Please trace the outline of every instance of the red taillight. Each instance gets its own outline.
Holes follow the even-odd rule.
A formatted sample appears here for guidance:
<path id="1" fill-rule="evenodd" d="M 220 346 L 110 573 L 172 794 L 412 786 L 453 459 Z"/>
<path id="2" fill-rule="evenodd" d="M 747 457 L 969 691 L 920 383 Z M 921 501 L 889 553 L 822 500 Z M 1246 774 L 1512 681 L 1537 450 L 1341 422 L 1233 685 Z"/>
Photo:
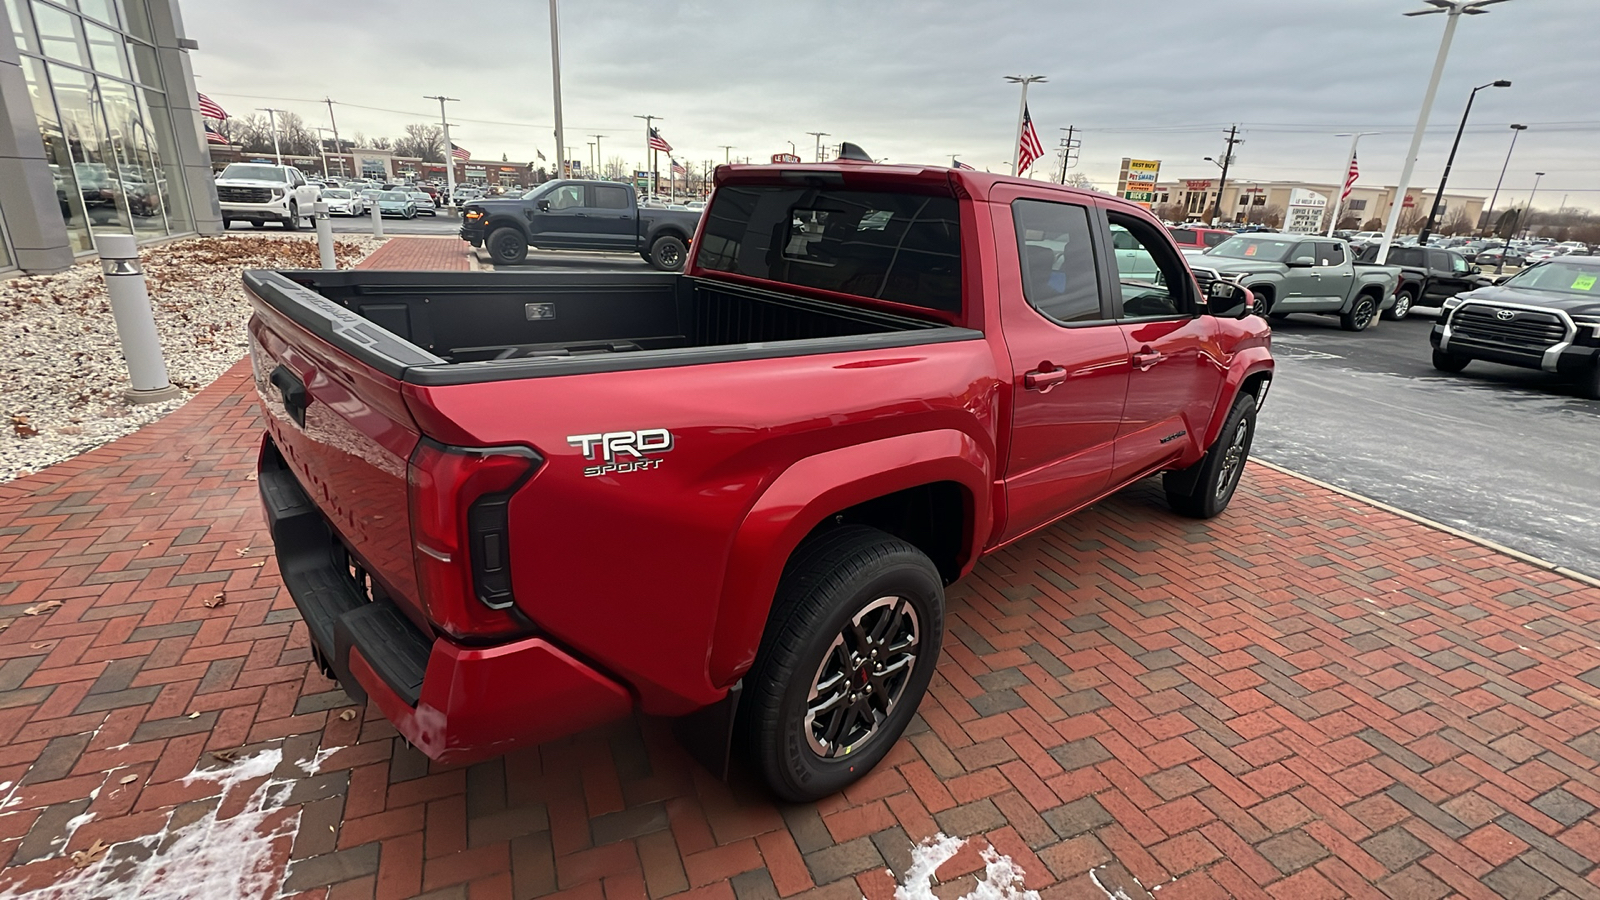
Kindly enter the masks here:
<path id="1" fill-rule="evenodd" d="M 469 448 L 448 447 L 424 438 L 412 454 L 408 468 L 410 519 L 420 600 L 434 625 L 453 637 L 473 639 L 496 638 L 526 632 L 528 623 L 515 612 L 512 601 L 507 513 L 510 497 L 543 462 L 534 451 L 521 447 Z"/>

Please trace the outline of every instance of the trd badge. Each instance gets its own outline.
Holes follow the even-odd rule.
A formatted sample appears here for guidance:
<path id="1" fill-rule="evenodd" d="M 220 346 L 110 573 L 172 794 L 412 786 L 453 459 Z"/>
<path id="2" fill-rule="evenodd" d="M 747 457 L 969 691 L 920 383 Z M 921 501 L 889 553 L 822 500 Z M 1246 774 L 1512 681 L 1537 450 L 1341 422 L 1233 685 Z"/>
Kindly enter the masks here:
<path id="1" fill-rule="evenodd" d="M 634 431 L 626 431 L 567 436 L 568 445 L 580 448 L 586 460 L 596 461 L 596 465 L 584 467 L 584 477 L 595 477 L 608 474 L 646 471 L 660 467 L 663 460 L 650 455 L 672 451 L 674 444 L 673 435 L 667 429 L 645 429 Z"/>

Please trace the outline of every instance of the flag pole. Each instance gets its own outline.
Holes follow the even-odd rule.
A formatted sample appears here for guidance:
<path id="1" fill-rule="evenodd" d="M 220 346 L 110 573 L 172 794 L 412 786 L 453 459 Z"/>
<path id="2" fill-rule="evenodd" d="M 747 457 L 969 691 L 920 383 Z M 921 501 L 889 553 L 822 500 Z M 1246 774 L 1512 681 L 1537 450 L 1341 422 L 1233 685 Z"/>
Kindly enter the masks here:
<path id="1" fill-rule="evenodd" d="M 1017 116 L 1015 134 L 1013 145 L 1013 175 L 1020 177 L 1021 142 L 1024 123 L 1027 113 L 1027 96 L 1029 84 L 1036 82 L 1043 82 L 1047 80 L 1046 76 L 1034 75 L 1032 76 L 1004 76 L 1007 81 L 1021 85 L 1021 97 Z"/>
<path id="2" fill-rule="evenodd" d="M 1358 142 L 1362 136 L 1380 134 L 1378 133 L 1353 133 L 1349 153 L 1339 179 L 1336 183 L 1337 197 L 1333 199 L 1329 224 L 1325 234 L 1331 237 L 1336 229 L 1338 220 L 1341 213 L 1345 197 L 1346 185 L 1349 180 L 1349 171 L 1356 158 Z M 1341 134 L 1334 136 L 1346 136 Z"/>

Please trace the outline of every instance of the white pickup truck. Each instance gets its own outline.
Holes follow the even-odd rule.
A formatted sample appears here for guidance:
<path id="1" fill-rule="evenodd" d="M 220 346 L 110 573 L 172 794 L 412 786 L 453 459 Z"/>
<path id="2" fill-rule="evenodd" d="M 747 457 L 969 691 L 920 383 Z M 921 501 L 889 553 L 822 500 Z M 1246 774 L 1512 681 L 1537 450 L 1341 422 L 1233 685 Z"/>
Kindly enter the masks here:
<path id="1" fill-rule="evenodd" d="M 256 163 L 236 163 L 228 165 L 215 181 L 225 230 L 234 220 L 249 221 L 256 227 L 263 227 L 267 221 L 281 222 L 286 230 L 298 230 L 302 218 L 310 222 L 314 213 L 313 205 L 319 197 L 319 188 L 309 183 L 296 167 Z"/>

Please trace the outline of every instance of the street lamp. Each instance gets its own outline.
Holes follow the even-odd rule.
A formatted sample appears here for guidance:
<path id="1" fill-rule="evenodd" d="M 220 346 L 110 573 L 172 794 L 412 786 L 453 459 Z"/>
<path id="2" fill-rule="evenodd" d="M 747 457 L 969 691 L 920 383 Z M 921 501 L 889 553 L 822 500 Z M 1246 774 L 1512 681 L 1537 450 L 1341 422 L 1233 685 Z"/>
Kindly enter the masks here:
<path id="1" fill-rule="evenodd" d="M 1021 85 L 1021 96 L 1014 140 L 1012 145 L 1013 155 L 1013 175 L 1020 178 L 1021 148 L 1024 120 L 1027 114 L 1027 96 L 1029 84 L 1047 82 L 1047 77 L 1042 75 L 1021 76 L 1009 75 L 1004 77 L 1007 82 Z"/>
<path id="2" fill-rule="evenodd" d="M 1506 158 L 1494 192 L 1491 199 L 1486 216 L 1489 236 L 1493 236 L 1493 222 L 1492 213 L 1517 139 L 1521 131 L 1527 130 L 1528 126 L 1521 124 L 1510 124 L 1510 128 L 1513 132 L 1513 136 L 1509 146 Z M 1503 269 L 1505 252 L 1509 247 L 1508 242 L 1502 244 L 1500 258 L 1496 268 L 1496 273 L 1499 274 Z"/>
<path id="3" fill-rule="evenodd" d="M 458 98 L 452 98 L 442 95 L 424 95 L 423 99 L 437 100 L 440 106 L 443 147 L 442 153 L 446 176 L 447 203 L 445 207 L 449 215 L 454 216 L 456 212 L 456 182 L 454 177 L 455 149 L 451 136 L 445 106 L 446 102 L 460 102 Z"/>
<path id="4" fill-rule="evenodd" d="M 814 137 L 816 142 L 816 162 L 824 162 L 822 150 L 821 137 L 827 136 L 831 136 L 829 132 L 807 132 Z"/>
<path id="5" fill-rule="evenodd" d="M 1417 16 L 1441 13 L 1447 13 L 1447 22 L 1429 82 L 1424 97 L 1415 131 L 1406 156 L 1387 224 L 1375 259 L 1386 259 L 1399 221 L 1405 193 L 1409 188 L 1412 175 L 1456 27 L 1461 15 L 1478 15 L 1488 12 L 1486 7 L 1506 0 L 1424 0 L 1430 8 L 1408 12 L 1404 16 Z"/>
<path id="6" fill-rule="evenodd" d="M 278 110 L 274 108 L 258 108 L 258 111 L 265 111 L 269 113 L 269 122 L 273 141 L 275 160 L 276 165 L 282 166 L 282 159 L 279 142 L 278 131 L 276 123 L 276 113 L 283 110 Z"/>
<path id="7" fill-rule="evenodd" d="M 1339 137 L 1348 136 L 1352 137 L 1351 147 L 1344 168 L 1335 184 L 1339 196 L 1331 203 L 1331 216 L 1326 234 L 1331 237 L 1336 229 L 1344 201 L 1353 185 L 1352 170 L 1355 166 L 1357 146 L 1361 137 L 1382 134 L 1373 132 L 1363 133 L 1341 133 L 1333 135 Z"/>
<path id="8" fill-rule="evenodd" d="M 725 164 L 731 164 L 731 149 L 735 149 L 736 145 L 719 145 L 725 152 Z"/>
<path id="9" fill-rule="evenodd" d="M 1531 218 L 1533 210 L 1533 200 L 1537 193 L 1539 182 L 1546 173 L 1542 172 L 1536 172 L 1536 180 L 1529 199 L 1525 218 L 1523 224 L 1523 238 L 1526 239 L 1531 230 Z"/>
<path id="10" fill-rule="evenodd" d="M 1473 100 L 1478 91 L 1491 87 L 1501 88 L 1510 87 L 1512 83 L 1508 80 L 1497 80 L 1488 84 L 1476 87 L 1471 92 L 1444 170 L 1431 210 L 1419 236 L 1419 245 L 1425 245 L 1439 214 L 1446 185 L 1465 126 L 1472 107 Z"/>

